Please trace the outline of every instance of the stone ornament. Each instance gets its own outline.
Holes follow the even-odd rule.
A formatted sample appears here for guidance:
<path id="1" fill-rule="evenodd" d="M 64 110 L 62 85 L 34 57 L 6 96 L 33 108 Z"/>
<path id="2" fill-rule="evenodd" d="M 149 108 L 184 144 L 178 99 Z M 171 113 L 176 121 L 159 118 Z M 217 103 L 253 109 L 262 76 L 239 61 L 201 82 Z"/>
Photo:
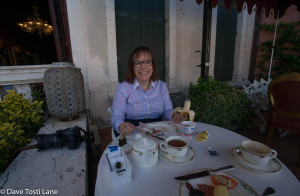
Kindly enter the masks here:
<path id="1" fill-rule="evenodd" d="M 69 67 L 57 67 L 46 70 L 43 77 L 44 81 L 44 86 L 47 102 L 49 113 L 54 116 L 58 118 L 62 121 L 66 121 L 75 119 L 79 117 L 79 114 L 85 111 L 85 96 L 84 87 L 83 76 L 79 68 L 73 67 L 67 66 Z"/>

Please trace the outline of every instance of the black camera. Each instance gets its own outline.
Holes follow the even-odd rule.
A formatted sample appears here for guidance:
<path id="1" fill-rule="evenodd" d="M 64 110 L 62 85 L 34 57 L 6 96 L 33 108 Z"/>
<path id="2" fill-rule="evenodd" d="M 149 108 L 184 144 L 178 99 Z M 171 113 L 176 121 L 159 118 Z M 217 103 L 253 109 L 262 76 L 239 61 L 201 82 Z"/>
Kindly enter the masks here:
<path id="1" fill-rule="evenodd" d="M 77 126 L 76 127 L 64 129 L 62 130 L 57 130 L 55 134 L 37 134 L 35 138 L 36 142 L 37 140 L 37 145 L 36 145 L 39 150 L 46 150 L 44 149 L 59 147 L 66 146 L 70 149 L 74 149 L 78 148 L 82 140 L 81 133 L 82 130 L 85 134 L 86 133 L 83 129 Z"/>

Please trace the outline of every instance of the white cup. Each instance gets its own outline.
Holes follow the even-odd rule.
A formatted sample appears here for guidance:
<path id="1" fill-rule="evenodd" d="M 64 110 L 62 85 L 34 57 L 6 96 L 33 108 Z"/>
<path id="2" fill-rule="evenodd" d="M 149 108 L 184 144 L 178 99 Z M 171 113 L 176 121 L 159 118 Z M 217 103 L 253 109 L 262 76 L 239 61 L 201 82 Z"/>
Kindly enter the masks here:
<path id="1" fill-rule="evenodd" d="M 166 142 L 161 143 L 160 146 L 161 150 L 165 151 L 167 153 L 172 156 L 177 157 L 182 157 L 186 155 L 188 147 L 188 143 L 186 139 L 184 137 L 180 136 L 171 136 L 166 139 Z"/>
<path id="2" fill-rule="evenodd" d="M 248 140 L 243 142 L 242 143 L 242 155 L 245 160 L 254 165 L 258 165 L 258 166 L 267 164 L 271 159 L 276 158 L 277 154 L 277 152 L 264 144 L 259 142 Z"/>
<path id="3" fill-rule="evenodd" d="M 195 130 L 196 124 L 194 122 L 190 121 L 183 121 L 182 123 L 184 130 L 184 136 L 189 137 L 191 137 L 193 134 Z"/>

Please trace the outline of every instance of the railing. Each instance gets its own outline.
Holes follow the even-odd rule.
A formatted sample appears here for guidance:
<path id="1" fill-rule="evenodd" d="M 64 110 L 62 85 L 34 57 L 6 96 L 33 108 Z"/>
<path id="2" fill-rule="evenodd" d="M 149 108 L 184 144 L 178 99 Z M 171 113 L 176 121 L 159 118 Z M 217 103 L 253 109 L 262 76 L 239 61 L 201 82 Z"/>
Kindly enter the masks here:
<path id="1" fill-rule="evenodd" d="M 0 99 L 1 101 L 1 97 L 6 90 L 12 89 L 16 89 L 17 92 L 25 94 L 25 98 L 31 98 L 31 84 L 36 83 L 43 82 L 43 75 L 46 70 L 50 68 L 57 67 L 65 66 L 67 65 L 71 65 L 73 64 L 63 62 L 59 62 L 57 63 L 48 64 L 40 65 L 33 65 L 11 66 L 0 66 L 0 88 L 4 89 L 5 90 L 0 91 L 1 94 Z"/>

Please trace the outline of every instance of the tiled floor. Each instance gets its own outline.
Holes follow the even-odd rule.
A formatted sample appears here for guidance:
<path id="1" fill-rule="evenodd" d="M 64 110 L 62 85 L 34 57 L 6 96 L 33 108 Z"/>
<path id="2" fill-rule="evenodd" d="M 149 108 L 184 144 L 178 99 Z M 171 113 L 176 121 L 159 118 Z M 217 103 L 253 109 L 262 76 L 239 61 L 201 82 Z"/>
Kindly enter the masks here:
<path id="1" fill-rule="evenodd" d="M 294 174 L 300 182 L 300 167 L 296 167 L 296 162 L 298 157 L 300 141 L 299 136 L 292 133 L 290 133 L 283 137 L 284 138 L 280 137 L 278 131 L 273 138 L 273 139 L 269 146 L 274 149 L 278 152 L 278 157 Z M 111 127 L 108 127 L 99 129 L 99 133 L 101 140 L 101 145 L 98 149 L 94 149 L 92 159 L 91 157 L 90 172 L 90 182 L 91 184 L 90 189 L 90 193 L 94 193 L 94 187 L 96 179 L 98 162 L 101 155 L 105 149 L 107 145 L 111 142 Z M 255 124 L 251 126 L 246 127 L 236 132 L 252 140 L 262 142 L 267 132 L 261 132 Z M 89 194 L 92 195 L 94 194 Z"/>

